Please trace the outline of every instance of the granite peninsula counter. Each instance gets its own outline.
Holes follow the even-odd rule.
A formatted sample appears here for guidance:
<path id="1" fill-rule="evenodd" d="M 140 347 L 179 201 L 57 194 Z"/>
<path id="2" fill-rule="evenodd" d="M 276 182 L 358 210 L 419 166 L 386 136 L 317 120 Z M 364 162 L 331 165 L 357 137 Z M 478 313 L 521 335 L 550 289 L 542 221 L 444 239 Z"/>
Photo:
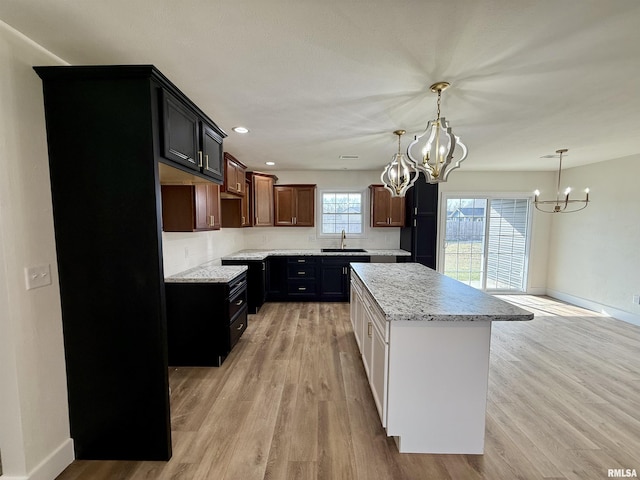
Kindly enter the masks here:
<path id="1" fill-rule="evenodd" d="M 438 273 L 422 265 L 413 263 L 389 264 L 353 263 L 351 279 L 351 321 L 381 422 L 388 436 L 393 436 L 401 453 L 467 454 L 482 454 L 484 450 L 485 420 L 488 382 L 491 327 L 493 321 L 532 320 L 533 314 Z"/>

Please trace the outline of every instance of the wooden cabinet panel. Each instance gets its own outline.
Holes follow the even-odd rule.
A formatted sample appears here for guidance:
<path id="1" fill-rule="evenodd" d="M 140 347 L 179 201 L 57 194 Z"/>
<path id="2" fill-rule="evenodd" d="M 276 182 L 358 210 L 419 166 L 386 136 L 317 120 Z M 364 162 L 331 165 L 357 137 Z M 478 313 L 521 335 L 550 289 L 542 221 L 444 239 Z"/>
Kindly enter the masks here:
<path id="1" fill-rule="evenodd" d="M 275 226 L 290 226 L 294 225 L 295 207 L 295 193 L 293 187 L 277 186 L 274 189 L 274 200 L 275 218 L 274 222 Z"/>
<path id="2" fill-rule="evenodd" d="M 182 232 L 220 229 L 220 206 L 219 185 L 209 183 L 207 184 L 185 185 L 162 185 L 162 206 L 163 230 L 167 232 Z"/>
<path id="3" fill-rule="evenodd" d="M 273 189 L 274 181 L 274 177 L 270 175 L 251 172 L 251 197 L 250 202 L 252 210 L 253 220 L 253 226 L 274 226 L 274 193 Z"/>
<path id="4" fill-rule="evenodd" d="M 370 223 L 370 227 L 402 227 L 405 223 L 405 197 L 392 197 L 390 192 L 381 185 L 370 185 L 371 218 Z"/>
<path id="5" fill-rule="evenodd" d="M 245 182 L 246 166 L 239 161 L 228 152 L 224 152 L 224 162 L 225 176 L 222 191 L 223 192 L 240 196 L 244 195 L 245 191 Z"/>
<path id="6" fill-rule="evenodd" d="M 315 193 L 316 185 L 276 185 L 274 188 L 275 226 L 290 226 L 313 227 L 315 223 Z"/>

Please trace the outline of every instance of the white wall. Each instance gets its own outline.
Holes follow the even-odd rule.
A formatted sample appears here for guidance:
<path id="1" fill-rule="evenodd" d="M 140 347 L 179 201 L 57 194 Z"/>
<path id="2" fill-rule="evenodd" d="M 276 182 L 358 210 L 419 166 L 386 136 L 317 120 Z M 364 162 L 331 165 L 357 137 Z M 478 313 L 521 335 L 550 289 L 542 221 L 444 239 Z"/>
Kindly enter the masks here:
<path id="1" fill-rule="evenodd" d="M 447 182 L 440 184 L 439 189 L 440 194 L 447 193 L 478 193 L 487 192 L 517 193 L 531 195 L 534 190 L 538 189 L 547 191 L 553 188 L 554 174 L 550 172 L 472 172 L 466 171 L 462 168 L 451 173 Z M 551 217 L 534 210 L 532 222 L 530 253 L 528 272 L 527 293 L 536 294 L 546 294 L 547 266 L 547 259 L 549 252 L 549 239 L 551 224 Z"/>
<path id="2" fill-rule="evenodd" d="M 550 294 L 559 298 L 597 310 L 601 310 L 617 318 L 640 324 L 640 306 L 632 304 L 633 294 L 640 294 L 640 202 L 638 183 L 640 176 L 640 154 L 619 159 L 563 170 L 562 183 L 573 188 L 577 199 L 584 197 L 582 189 L 589 186 L 591 203 L 585 210 L 571 214 L 553 215 L 549 254 L 547 286 Z"/>
<path id="3" fill-rule="evenodd" d="M 320 207 L 319 195 L 322 190 L 342 189 L 362 191 L 364 195 L 364 233 L 362 237 L 347 237 L 347 247 L 352 248 L 369 248 L 374 249 L 399 248 L 400 234 L 400 227 L 380 228 L 369 228 L 370 208 L 368 186 L 372 184 L 380 184 L 380 171 L 280 171 L 276 172 L 278 179 L 277 184 L 316 184 L 316 216 L 315 227 L 265 227 L 245 229 L 245 248 L 253 249 L 260 248 L 285 248 L 316 249 L 328 247 L 337 247 L 341 244 L 339 236 L 325 237 L 320 236 L 319 205 Z"/>
<path id="4" fill-rule="evenodd" d="M 64 64 L 61 60 L 39 47 L 4 23 L 0 22 L 0 146 L 0 447 L 4 478 L 52 479 L 73 460 L 73 446 L 70 438 L 60 302 L 56 259 L 45 125 L 41 81 L 32 69 L 33 65 Z M 25 287 L 24 267 L 51 264 L 52 285 L 28 291 Z"/>

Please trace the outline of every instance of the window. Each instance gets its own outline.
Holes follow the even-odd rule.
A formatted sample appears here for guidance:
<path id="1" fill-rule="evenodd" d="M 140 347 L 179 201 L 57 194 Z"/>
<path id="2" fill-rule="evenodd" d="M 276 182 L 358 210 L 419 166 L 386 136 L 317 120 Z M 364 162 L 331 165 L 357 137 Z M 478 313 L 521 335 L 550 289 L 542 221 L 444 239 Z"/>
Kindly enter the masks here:
<path id="1" fill-rule="evenodd" d="M 362 200 L 363 196 L 361 192 L 321 192 L 321 199 L 322 210 L 321 217 L 321 229 L 320 233 L 328 235 L 335 234 L 340 234 L 343 230 L 348 234 L 357 235 L 363 233 L 363 223 Z"/>
<path id="2" fill-rule="evenodd" d="M 460 196 L 446 195 L 443 204 L 444 237 L 442 271 L 446 275 L 482 290 L 520 292 L 526 291 L 526 274 L 527 270 L 531 217 L 530 198 L 525 196 L 517 197 L 505 197 L 504 195 Z"/>

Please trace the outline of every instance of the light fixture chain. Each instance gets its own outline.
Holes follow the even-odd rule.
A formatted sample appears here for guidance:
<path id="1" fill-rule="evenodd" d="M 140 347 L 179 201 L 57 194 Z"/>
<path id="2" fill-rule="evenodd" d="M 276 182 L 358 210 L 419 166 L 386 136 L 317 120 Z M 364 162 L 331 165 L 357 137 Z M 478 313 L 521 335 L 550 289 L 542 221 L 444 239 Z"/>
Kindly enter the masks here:
<path id="1" fill-rule="evenodd" d="M 438 123 L 439 123 L 441 111 L 440 107 L 441 99 L 441 94 L 442 90 L 438 88 L 437 110 L 437 117 Z"/>

